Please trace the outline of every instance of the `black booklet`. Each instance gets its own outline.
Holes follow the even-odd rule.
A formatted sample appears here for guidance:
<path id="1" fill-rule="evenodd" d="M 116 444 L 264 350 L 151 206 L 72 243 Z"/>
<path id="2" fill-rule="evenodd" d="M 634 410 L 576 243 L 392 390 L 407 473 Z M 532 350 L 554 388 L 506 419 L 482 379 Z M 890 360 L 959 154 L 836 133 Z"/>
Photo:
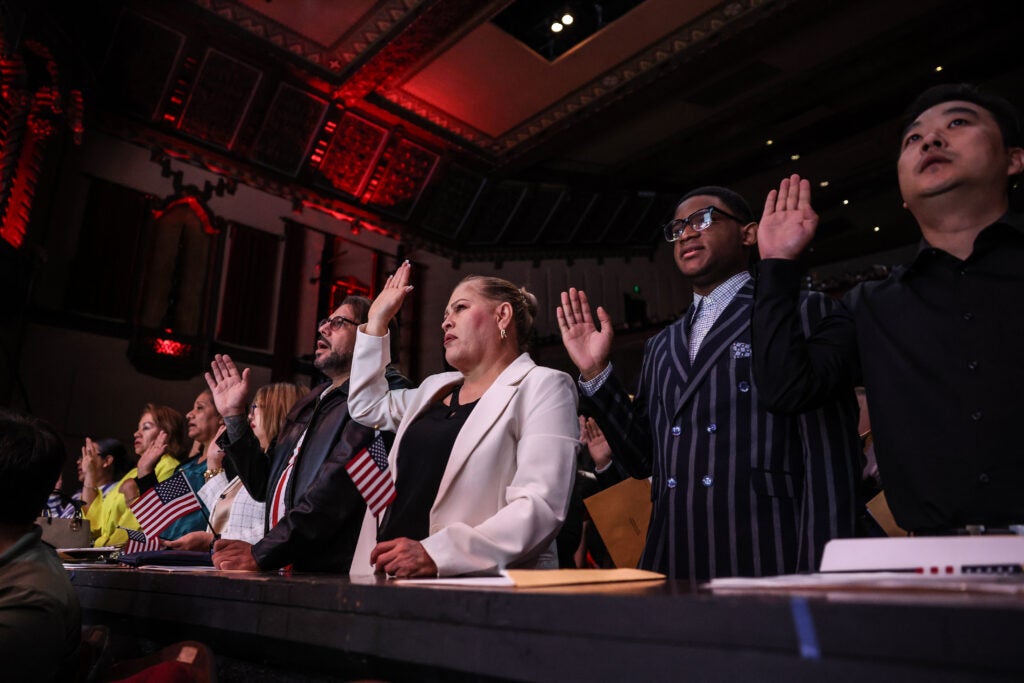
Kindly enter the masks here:
<path id="1" fill-rule="evenodd" d="M 194 566 L 209 567 L 213 566 L 211 552 L 204 551 L 172 550 L 168 549 L 123 554 L 118 557 L 119 562 L 135 567 L 147 565 L 166 566 Z"/>

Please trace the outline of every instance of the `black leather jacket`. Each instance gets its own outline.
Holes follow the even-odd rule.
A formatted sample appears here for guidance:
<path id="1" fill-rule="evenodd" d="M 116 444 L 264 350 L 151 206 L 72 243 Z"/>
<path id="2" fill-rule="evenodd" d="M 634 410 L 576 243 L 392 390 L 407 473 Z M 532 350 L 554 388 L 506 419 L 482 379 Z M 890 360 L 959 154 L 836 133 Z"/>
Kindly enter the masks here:
<path id="1" fill-rule="evenodd" d="M 253 547 L 253 555 L 261 569 L 270 570 L 290 565 L 297 571 L 348 572 L 365 512 L 365 502 L 345 469 L 345 464 L 372 441 L 375 431 L 350 419 L 347 402 L 348 382 L 320 398 L 330 384 L 319 385 L 297 402 L 287 417 L 275 444 L 265 455 L 247 423 L 240 429 L 229 428 L 218 442 L 236 469 L 246 488 L 255 500 L 268 502 L 266 523 L 269 527 L 270 500 L 299 438 L 308 429 L 285 492 L 286 516 Z M 387 376 L 391 388 L 405 388 L 411 386 L 405 377 L 389 368 Z M 390 447 L 394 434 L 385 434 L 386 444 Z"/>

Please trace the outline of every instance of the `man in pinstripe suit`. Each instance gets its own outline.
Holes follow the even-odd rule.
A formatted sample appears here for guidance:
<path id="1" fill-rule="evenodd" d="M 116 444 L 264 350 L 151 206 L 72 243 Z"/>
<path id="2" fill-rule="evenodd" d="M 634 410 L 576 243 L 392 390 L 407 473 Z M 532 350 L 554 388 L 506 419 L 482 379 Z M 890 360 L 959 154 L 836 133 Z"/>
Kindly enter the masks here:
<path id="1" fill-rule="evenodd" d="M 580 372 L 580 390 L 596 409 L 592 412 L 611 445 L 614 457 L 634 478 L 652 477 L 652 516 L 640 566 L 678 578 L 702 580 L 720 576 L 760 576 L 816 569 L 826 540 L 854 535 L 858 449 L 856 399 L 848 387 L 818 410 L 795 416 L 774 415 L 761 407 L 751 371 L 751 315 L 753 284 L 748 270 L 758 226 L 744 198 L 723 187 L 701 187 L 683 196 L 666 231 L 678 266 L 693 288 L 694 302 L 683 317 L 647 341 L 639 384 L 633 402 L 613 373 L 608 359 L 613 336 L 611 319 L 601 306 L 597 308 L 598 330 L 584 291 L 563 291 L 557 315 L 563 343 Z M 800 310 L 807 330 L 831 309 L 832 300 L 815 292 L 803 295 Z"/>

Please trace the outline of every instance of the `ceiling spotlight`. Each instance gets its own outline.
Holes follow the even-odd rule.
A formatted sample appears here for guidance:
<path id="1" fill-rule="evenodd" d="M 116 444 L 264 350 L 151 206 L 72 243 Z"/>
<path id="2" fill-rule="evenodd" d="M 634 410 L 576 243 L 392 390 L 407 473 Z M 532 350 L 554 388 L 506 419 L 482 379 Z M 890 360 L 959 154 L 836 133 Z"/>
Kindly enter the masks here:
<path id="1" fill-rule="evenodd" d="M 794 154 L 789 158 L 793 161 L 795 161 L 799 160 L 800 156 L 799 154 Z"/>
<path id="2" fill-rule="evenodd" d="M 567 13 L 561 17 L 561 23 L 567 26 L 571 25 L 575 19 L 571 14 Z"/>
<path id="3" fill-rule="evenodd" d="M 773 140 L 771 139 L 767 139 L 765 143 L 768 147 L 769 146 L 773 145 Z"/>
<path id="4" fill-rule="evenodd" d="M 563 24 L 556 21 L 556 22 L 552 23 L 551 27 L 550 27 L 552 32 L 557 33 L 561 32 L 564 28 Z"/>
<path id="5" fill-rule="evenodd" d="M 874 226 L 873 231 L 875 232 L 879 232 L 880 230 L 880 226 Z"/>
<path id="6" fill-rule="evenodd" d="M 943 67 L 940 65 L 941 66 L 936 66 L 935 69 L 936 72 L 940 72 L 943 71 Z"/>
<path id="7" fill-rule="evenodd" d="M 849 204 L 849 200 L 845 199 L 844 198 L 843 202 L 842 202 L 844 206 Z"/>
<path id="8" fill-rule="evenodd" d="M 819 182 L 819 186 L 823 188 L 829 186 L 829 181 L 826 180 Z"/>

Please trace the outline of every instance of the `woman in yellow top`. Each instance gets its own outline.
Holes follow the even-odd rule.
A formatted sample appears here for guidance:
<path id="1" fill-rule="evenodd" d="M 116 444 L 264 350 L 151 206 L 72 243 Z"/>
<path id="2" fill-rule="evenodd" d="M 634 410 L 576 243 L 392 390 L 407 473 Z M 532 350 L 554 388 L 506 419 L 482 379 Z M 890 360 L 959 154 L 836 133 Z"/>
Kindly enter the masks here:
<path id="1" fill-rule="evenodd" d="M 128 539 L 125 529 L 140 529 L 139 524 L 128 507 L 139 495 L 136 480 L 138 471 L 137 467 L 130 470 L 113 490 L 104 495 L 101 490 L 85 482 L 83 486 L 84 516 L 89 520 L 96 547 L 125 544 Z M 160 454 L 154 470 L 158 481 L 163 481 L 172 475 L 179 464 L 179 459 L 187 452 L 184 417 L 177 411 L 169 407 L 150 403 L 145 406 L 134 436 L 134 451 L 137 456 L 153 458 Z"/>

